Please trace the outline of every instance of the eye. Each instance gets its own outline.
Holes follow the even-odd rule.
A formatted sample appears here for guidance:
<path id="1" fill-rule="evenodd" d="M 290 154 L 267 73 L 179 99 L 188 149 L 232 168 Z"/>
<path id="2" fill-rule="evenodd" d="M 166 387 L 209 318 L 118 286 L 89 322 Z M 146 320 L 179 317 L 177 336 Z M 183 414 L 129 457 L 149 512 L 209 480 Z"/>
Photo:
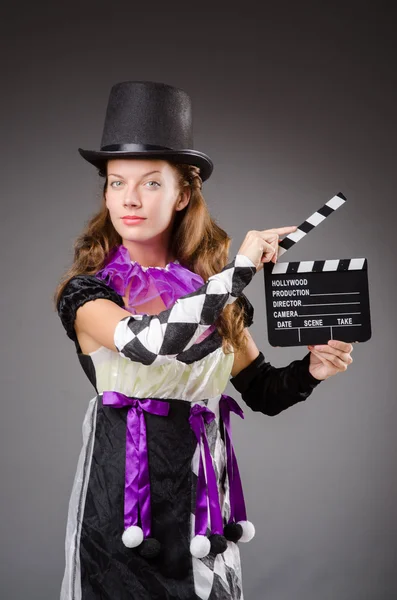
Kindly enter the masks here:
<path id="1" fill-rule="evenodd" d="M 159 188 L 160 186 L 160 184 L 156 181 L 151 180 L 151 181 L 146 182 L 149 183 L 155 183 Z M 155 187 L 153 186 L 148 186 L 151 187 Z"/>
<path id="2" fill-rule="evenodd" d="M 110 182 L 110 187 L 113 187 L 113 184 L 118 183 L 122 183 L 121 181 L 117 180 L 115 182 L 114 180 L 111 184 Z M 121 187 L 119 186 L 114 186 L 117 187 Z"/>

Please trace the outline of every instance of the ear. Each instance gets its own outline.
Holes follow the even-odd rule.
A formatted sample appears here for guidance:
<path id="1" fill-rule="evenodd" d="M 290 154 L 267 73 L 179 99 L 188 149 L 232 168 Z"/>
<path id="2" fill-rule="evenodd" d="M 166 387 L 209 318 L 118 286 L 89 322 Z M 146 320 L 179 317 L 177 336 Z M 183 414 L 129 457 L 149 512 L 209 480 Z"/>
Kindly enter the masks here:
<path id="1" fill-rule="evenodd" d="M 175 208 L 179 211 L 185 208 L 189 202 L 191 194 L 191 190 L 192 189 L 188 188 L 180 192 L 178 201 Z"/>

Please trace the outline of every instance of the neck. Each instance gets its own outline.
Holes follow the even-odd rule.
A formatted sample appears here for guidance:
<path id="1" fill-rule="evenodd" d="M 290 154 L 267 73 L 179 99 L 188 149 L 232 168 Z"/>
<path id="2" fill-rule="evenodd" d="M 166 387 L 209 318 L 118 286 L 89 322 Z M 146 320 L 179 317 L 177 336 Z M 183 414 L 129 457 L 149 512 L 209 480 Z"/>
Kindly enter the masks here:
<path id="1" fill-rule="evenodd" d="M 175 259 L 167 250 L 163 245 L 156 246 L 150 245 L 146 245 L 140 242 L 138 243 L 131 241 L 123 240 L 122 245 L 128 250 L 131 261 L 138 262 L 143 267 L 164 267 Z"/>

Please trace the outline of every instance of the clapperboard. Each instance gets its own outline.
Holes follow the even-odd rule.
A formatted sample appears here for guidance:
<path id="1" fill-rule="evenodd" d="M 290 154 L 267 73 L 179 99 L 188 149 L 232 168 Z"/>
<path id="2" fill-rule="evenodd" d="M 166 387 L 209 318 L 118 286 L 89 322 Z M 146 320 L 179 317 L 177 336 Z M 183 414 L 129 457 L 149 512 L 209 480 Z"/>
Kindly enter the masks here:
<path id="1" fill-rule="evenodd" d="M 294 346 L 318 344 L 326 344 L 330 338 L 348 342 L 364 342 L 371 338 L 371 329 L 368 281 L 368 262 L 366 258 L 353 258 L 351 259 L 316 260 L 308 261 L 265 263 L 264 270 L 266 306 L 269 343 L 273 346 Z M 342 193 L 338 193 L 319 210 L 314 213 L 292 233 L 279 242 L 278 258 L 293 246 L 315 227 L 346 202 L 346 198 Z"/>

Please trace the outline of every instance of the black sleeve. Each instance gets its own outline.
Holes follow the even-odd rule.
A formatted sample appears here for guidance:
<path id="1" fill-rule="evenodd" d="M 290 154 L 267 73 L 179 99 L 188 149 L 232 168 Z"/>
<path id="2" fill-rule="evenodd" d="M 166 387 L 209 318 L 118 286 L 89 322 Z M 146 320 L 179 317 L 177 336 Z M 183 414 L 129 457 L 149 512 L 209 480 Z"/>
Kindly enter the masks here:
<path id="1" fill-rule="evenodd" d="M 123 308 L 125 308 L 123 298 L 101 280 L 92 275 L 77 275 L 70 280 L 65 287 L 58 302 L 57 308 L 58 314 L 69 338 L 78 343 L 74 327 L 77 309 L 83 305 L 88 301 L 100 298 L 111 300 Z"/>
<path id="2" fill-rule="evenodd" d="M 310 352 L 302 359 L 296 360 L 284 367 L 276 368 L 266 361 L 261 351 L 257 358 L 230 380 L 234 387 L 240 392 L 243 399 L 252 410 L 271 416 L 276 415 L 296 403 L 307 399 L 315 388 L 322 380 L 317 379 L 309 372 Z"/>

